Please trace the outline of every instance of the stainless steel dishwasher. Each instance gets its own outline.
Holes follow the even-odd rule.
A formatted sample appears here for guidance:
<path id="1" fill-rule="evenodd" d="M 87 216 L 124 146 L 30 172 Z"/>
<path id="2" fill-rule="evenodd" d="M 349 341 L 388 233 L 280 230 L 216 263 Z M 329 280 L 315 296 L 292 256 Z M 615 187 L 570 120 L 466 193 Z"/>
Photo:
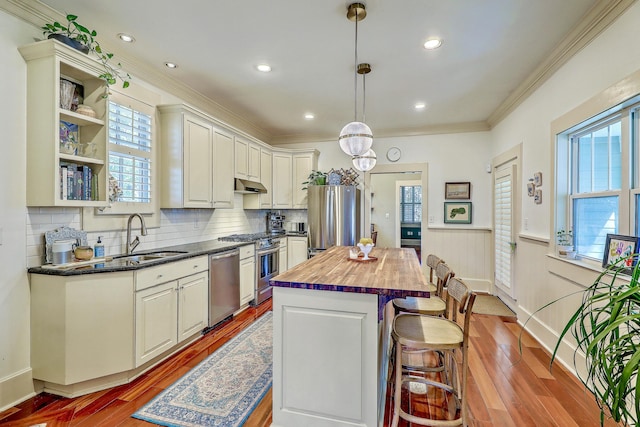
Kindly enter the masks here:
<path id="1" fill-rule="evenodd" d="M 209 260 L 209 327 L 213 326 L 230 316 L 240 308 L 240 300 L 239 259 L 239 249 L 210 255 Z"/>

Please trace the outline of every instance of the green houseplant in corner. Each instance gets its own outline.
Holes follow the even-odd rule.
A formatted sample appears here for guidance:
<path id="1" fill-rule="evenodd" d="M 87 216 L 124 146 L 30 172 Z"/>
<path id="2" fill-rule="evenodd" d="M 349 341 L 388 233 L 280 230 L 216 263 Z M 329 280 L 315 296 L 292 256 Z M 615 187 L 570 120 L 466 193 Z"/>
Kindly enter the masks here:
<path id="1" fill-rule="evenodd" d="M 45 24 L 41 29 L 43 30 L 43 35 L 49 38 L 54 38 L 74 48 L 87 54 L 94 54 L 104 69 L 104 72 L 98 76 L 105 81 L 107 87 L 104 97 L 108 96 L 109 90 L 109 86 L 116 84 L 118 79 L 122 81 L 122 87 L 126 88 L 130 85 L 131 76 L 127 73 L 123 71 L 120 63 L 114 65 L 110 62 L 114 54 L 103 51 L 96 37 L 98 32 L 89 29 L 77 21 L 77 15 L 66 14 L 67 24 L 64 25 L 57 21 Z"/>
<path id="2" fill-rule="evenodd" d="M 618 260 L 606 268 L 589 287 L 581 291 L 582 301 L 570 318 L 558 338 L 551 359 L 551 368 L 564 337 L 570 333 L 575 338 L 574 363 L 579 355 L 584 354 L 586 365 L 586 374 L 581 375 L 577 369 L 578 377 L 588 390 L 592 392 L 601 410 L 601 426 L 607 414 L 615 421 L 624 425 L 637 425 L 640 413 L 640 378 L 639 374 L 640 362 L 640 266 L 637 262 L 638 253 Z M 636 263 L 629 280 L 620 278 L 626 269 L 626 261 L 631 259 Z M 557 299 L 536 310 L 523 325 L 523 330 L 529 320 L 538 312 L 558 301 Z"/>

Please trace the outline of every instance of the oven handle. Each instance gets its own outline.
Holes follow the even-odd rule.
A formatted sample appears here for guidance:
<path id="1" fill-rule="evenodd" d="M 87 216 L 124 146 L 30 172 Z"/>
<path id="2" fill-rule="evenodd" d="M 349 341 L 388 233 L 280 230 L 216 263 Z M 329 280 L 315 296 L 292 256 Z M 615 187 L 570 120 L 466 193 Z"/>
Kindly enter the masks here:
<path id="1" fill-rule="evenodd" d="M 265 250 L 260 250 L 256 251 L 256 256 L 268 255 L 269 254 L 274 253 L 279 251 L 279 247 L 272 247 L 274 248 L 263 249 Z"/>

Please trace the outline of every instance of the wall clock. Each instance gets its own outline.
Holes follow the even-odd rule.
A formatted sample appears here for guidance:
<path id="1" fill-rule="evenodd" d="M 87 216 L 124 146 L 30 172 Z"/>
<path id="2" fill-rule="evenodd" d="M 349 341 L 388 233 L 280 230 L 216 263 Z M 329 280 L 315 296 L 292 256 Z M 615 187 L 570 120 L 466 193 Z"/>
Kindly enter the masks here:
<path id="1" fill-rule="evenodd" d="M 400 159 L 401 155 L 401 150 L 397 147 L 391 147 L 387 152 L 386 156 L 389 161 L 394 162 L 398 161 Z"/>

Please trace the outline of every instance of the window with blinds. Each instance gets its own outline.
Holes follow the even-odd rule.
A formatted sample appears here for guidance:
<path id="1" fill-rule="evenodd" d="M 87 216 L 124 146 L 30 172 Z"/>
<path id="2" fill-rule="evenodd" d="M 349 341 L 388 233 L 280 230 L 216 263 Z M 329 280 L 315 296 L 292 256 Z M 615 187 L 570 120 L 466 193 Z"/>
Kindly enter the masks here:
<path id="1" fill-rule="evenodd" d="M 152 195 L 151 180 L 152 121 L 152 117 L 148 114 L 137 111 L 133 108 L 110 101 L 109 106 L 109 173 L 117 181 L 120 191 L 114 197 L 116 202 L 145 203 L 150 203 Z"/>
<path id="2" fill-rule="evenodd" d="M 401 195 L 400 212 L 401 222 L 406 223 L 421 223 L 422 219 L 422 186 L 400 186 Z"/>
<path id="3" fill-rule="evenodd" d="M 511 263 L 512 257 L 512 214 L 513 204 L 512 175 L 509 171 L 496 172 L 494 188 L 495 194 L 494 216 L 495 228 L 495 284 L 513 296 L 511 279 L 512 273 Z"/>

